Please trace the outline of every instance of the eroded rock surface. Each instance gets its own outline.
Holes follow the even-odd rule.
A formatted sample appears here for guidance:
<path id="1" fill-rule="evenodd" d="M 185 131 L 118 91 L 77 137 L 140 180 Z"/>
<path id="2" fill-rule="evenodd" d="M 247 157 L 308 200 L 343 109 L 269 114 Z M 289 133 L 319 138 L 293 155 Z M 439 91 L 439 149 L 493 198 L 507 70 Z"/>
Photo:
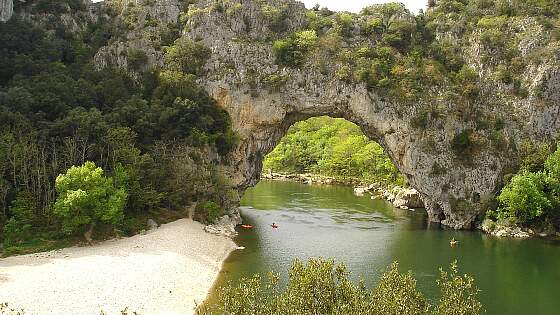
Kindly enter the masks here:
<path id="1" fill-rule="evenodd" d="M 480 43 L 476 39 L 462 52 L 469 65 L 478 72 L 481 97 L 468 104 L 470 110 L 479 112 L 466 119 L 458 114 L 458 105 L 438 97 L 448 92 L 444 90 L 426 91 L 432 97 L 405 104 L 394 97 L 388 97 L 359 83 L 347 83 L 333 75 L 336 64 L 323 65 L 326 69 L 313 64 L 314 57 L 300 69 L 278 66 L 268 37 L 274 37 L 260 1 L 229 1 L 230 6 L 217 10 L 211 8 L 211 3 L 199 4 L 189 10 L 190 16 L 184 36 L 202 41 L 212 49 L 212 55 L 206 67 L 207 73 L 202 81 L 209 92 L 230 114 L 241 141 L 233 157 L 232 176 L 235 184 L 242 190 L 257 183 L 261 173 L 263 157 L 270 152 L 293 123 L 314 116 L 342 117 L 360 126 L 366 135 L 380 143 L 413 188 L 421 194 L 431 220 L 455 228 L 470 228 L 482 210 L 481 201 L 495 194 L 501 185 L 503 175 L 515 169 L 520 157 L 519 148 L 523 142 L 553 143 L 560 126 L 559 120 L 560 70 L 558 66 L 558 55 L 528 65 L 523 80 L 540 91 L 521 97 L 511 95 L 511 86 L 493 81 L 487 68 L 488 58 L 482 58 Z M 452 150 L 451 144 L 456 136 L 467 129 L 489 139 L 464 159 Z M 306 11 L 302 3 L 284 0 L 284 12 L 290 16 L 285 33 L 304 29 Z M 480 130 L 476 117 L 498 113 L 501 125 L 499 131 L 502 142 L 491 140 L 491 131 Z M 526 21 L 522 35 L 528 39 L 520 42 L 519 50 L 527 56 L 537 48 L 530 40 L 543 32 L 533 21 Z M 422 112 L 435 106 L 444 114 L 424 128 L 414 127 L 414 120 Z M 269 88 L 263 79 L 272 75 L 288 78 L 282 87 Z M 351 46 L 353 42 L 364 43 L 357 31 L 353 40 L 345 43 Z"/>

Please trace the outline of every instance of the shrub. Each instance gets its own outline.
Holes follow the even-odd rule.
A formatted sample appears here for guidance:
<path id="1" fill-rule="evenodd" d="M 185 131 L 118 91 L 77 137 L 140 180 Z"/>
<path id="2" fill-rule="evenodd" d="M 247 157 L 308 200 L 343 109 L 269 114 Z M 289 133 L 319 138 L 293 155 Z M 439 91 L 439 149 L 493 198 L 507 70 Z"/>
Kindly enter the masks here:
<path id="1" fill-rule="evenodd" d="M 288 13 L 287 8 L 283 6 L 281 7 L 276 7 L 265 4 L 262 8 L 263 14 L 270 28 L 273 32 L 280 33 L 286 31 L 288 24 L 285 22 L 288 18 Z"/>
<path id="2" fill-rule="evenodd" d="M 324 30 L 328 29 L 328 28 L 332 27 L 332 19 L 325 17 L 317 12 L 318 11 L 307 11 L 306 16 L 308 23 L 308 25 L 309 29 L 314 30 L 319 34 L 322 34 Z"/>
<path id="3" fill-rule="evenodd" d="M 281 65 L 285 66 L 296 67 L 302 66 L 305 61 L 305 58 L 307 54 L 315 45 L 317 41 L 317 33 L 313 30 L 306 30 L 294 33 L 292 36 L 286 39 L 276 41 L 273 45 L 273 52 L 276 57 L 276 62 Z"/>
<path id="4" fill-rule="evenodd" d="M 469 155 L 474 148 L 474 143 L 472 138 L 473 130 L 467 129 L 455 135 L 451 143 L 451 147 L 452 149 L 458 157 L 462 157 L 465 155 Z"/>
<path id="5" fill-rule="evenodd" d="M 513 82 L 513 78 L 511 73 L 507 68 L 507 67 L 503 65 L 499 65 L 496 69 L 493 75 L 494 79 L 498 81 L 502 82 L 506 84 L 510 84 Z"/>
<path id="6" fill-rule="evenodd" d="M 461 89 L 461 93 L 465 96 L 473 98 L 477 96 L 479 91 L 478 82 L 478 74 L 471 67 L 467 65 L 463 65 L 461 69 L 457 72 L 456 76 L 456 80 L 459 88 Z"/>
<path id="7" fill-rule="evenodd" d="M 198 204 L 196 208 L 195 218 L 200 221 L 208 224 L 215 223 L 217 219 L 223 215 L 223 211 L 221 207 L 215 202 L 211 201 L 207 201 Z"/>
<path id="8" fill-rule="evenodd" d="M 543 215 L 545 211 L 549 210 L 553 206 L 544 192 L 545 180 L 544 173 L 532 173 L 525 170 L 519 174 L 515 175 L 510 182 L 502 190 L 500 194 L 497 198 L 501 205 L 499 211 L 502 218 L 510 217 L 517 219 L 518 223 L 525 224 L 529 223 L 533 220 Z"/>
<path id="9" fill-rule="evenodd" d="M 178 38 L 171 47 L 167 48 L 165 55 L 165 64 L 167 69 L 174 71 L 184 72 L 184 73 L 197 75 L 201 74 L 202 70 L 208 59 L 211 53 L 210 49 L 200 42 L 196 42 L 185 38 Z"/>
<path id="10" fill-rule="evenodd" d="M 265 76 L 262 80 L 263 83 L 274 91 L 279 91 L 282 87 L 286 85 L 287 81 L 289 80 L 289 76 L 285 75 L 277 74 L 272 74 Z"/>
<path id="11" fill-rule="evenodd" d="M 434 312 L 434 314 L 443 315 L 454 315 L 458 314 L 469 315 L 481 314 L 484 313 L 482 305 L 477 298 L 479 291 L 476 286 L 473 278 L 467 275 L 460 276 L 458 272 L 457 262 L 456 261 L 451 264 L 449 272 L 442 269 L 440 269 L 440 279 L 436 281 L 441 291 L 439 303 Z"/>
<path id="12" fill-rule="evenodd" d="M 144 51 L 139 49 L 131 49 L 128 51 L 127 58 L 128 64 L 131 69 L 138 71 L 142 69 L 147 63 L 148 61 L 148 57 Z"/>
<path id="13" fill-rule="evenodd" d="M 368 291 L 362 281 L 354 285 L 348 278 L 349 274 L 343 264 L 335 265 L 334 260 L 311 259 L 305 264 L 299 260 L 294 261 L 289 272 L 288 282 L 284 290 L 279 289 L 279 276 L 269 272 L 267 285 L 263 284 L 260 276 L 256 275 L 250 279 L 242 279 L 238 286 L 229 285 L 219 288 L 219 299 L 215 305 L 197 308 L 197 314 L 342 314 L 382 314 L 386 315 L 409 314 L 480 314 L 484 311 L 477 299 L 478 291 L 471 276 L 458 276 L 456 263 L 452 264 L 449 272 L 442 271 L 438 282 L 442 295 L 438 306 L 434 308 L 417 289 L 415 280 L 410 272 L 403 274 L 399 272 L 397 263 L 392 264 L 382 276 L 379 283 L 373 290 Z"/>
<path id="14" fill-rule="evenodd" d="M 54 214 L 62 220 L 62 226 L 63 232 L 69 235 L 74 234 L 82 229 L 89 224 L 102 223 L 117 224 L 121 222 L 123 218 L 123 210 L 126 203 L 128 194 L 124 189 L 120 189 L 114 186 L 112 178 L 103 177 L 103 170 L 95 165 L 93 162 L 87 162 L 81 166 L 73 166 L 64 174 L 59 175 L 56 180 L 56 189 L 59 195 L 54 205 Z"/>
<path id="15" fill-rule="evenodd" d="M 28 239 L 31 235 L 33 225 L 33 221 L 35 217 L 34 213 L 36 205 L 32 195 L 28 193 L 20 193 L 12 203 L 9 209 L 10 210 L 11 216 L 4 226 L 3 231 L 5 245 L 14 245 Z"/>

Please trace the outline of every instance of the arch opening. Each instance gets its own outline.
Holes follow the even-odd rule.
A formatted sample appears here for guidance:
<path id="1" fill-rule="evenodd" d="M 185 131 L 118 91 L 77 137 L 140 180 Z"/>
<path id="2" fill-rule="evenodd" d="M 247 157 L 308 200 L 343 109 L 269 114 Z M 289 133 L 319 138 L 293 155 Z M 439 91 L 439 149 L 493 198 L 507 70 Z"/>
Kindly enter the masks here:
<path id="1" fill-rule="evenodd" d="M 388 188 L 393 186 L 408 187 L 407 181 L 384 150 L 381 145 L 367 137 L 357 125 L 343 118 L 334 118 L 327 116 L 318 116 L 297 122 L 291 126 L 272 151 L 263 158 L 263 178 L 285 177 L 289 176 L 311 181 L 315 178 L 322 183 L 330 183 L 334 182 L 352 185 L 374 184 L 378 187 Z"/>

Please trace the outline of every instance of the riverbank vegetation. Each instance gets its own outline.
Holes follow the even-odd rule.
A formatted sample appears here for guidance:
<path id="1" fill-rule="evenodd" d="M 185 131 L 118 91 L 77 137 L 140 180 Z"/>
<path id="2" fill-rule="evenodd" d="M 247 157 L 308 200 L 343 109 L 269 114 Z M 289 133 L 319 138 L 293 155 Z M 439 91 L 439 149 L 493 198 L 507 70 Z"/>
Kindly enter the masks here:
<path id="1" fill-rule="evenodd" d="M 530 152 L 522 164 L 520 171 L 511 177 L 498 196 L 496 207 L 487 213 L 487 217 L 503 225 L 518 225 L 530 228 L 548 235 L 560 230 L 560 147 L 551 154 L 548 146 L 537 146 L 529 145 L 528 151 Z"/>
<path id="2" fill-rule="evenodd" d="M 199 307 L 196 314 L 384 314 L 388 315 L 393 314 L 457 314 L 472 315 L 485 313 L 477 297 L 479 292 L 472 277 L 459 274 L 456 262 L 452 264 L 448 270 L 440 270 L 440 276 L 437 282 L 440 289 L 440 297 L 436 304 L 432 305 L 417 288 L 412 272 L 400 273 L 397 263 L 392 264 L 381 277 L 377 286 L 370 290 L 366 288 L 363 282 L 355 283 L 349 280 L 349 273 L 343 264 L 335 264 L 333 260 L 311 259 L 306 263 L 295 259 L 290 270 L 287 285 L 283 288 L 279 287 L 279 276 L 270 272 L 266 282 L 257 275 L 250 279 L 244 279 L 238 284 L 229 284 L 219 289 L 219 299 L 215 305 Z"/>
<path id="3" fill-rule="evenodd" d="M 147 228 L 147 219 L 152 218 L 163 222 L 185 216 L 186 209 L 196 202 L 211 202 L 222 209 L 228 205 L 225 196 L 230 196 L 219 160 L 235 146 L 236 138 L 232 130 L 229 116 L 195 81 L 208 57 L 209 50 L 200 43 L 181 39 L 170 42 L 165 54 L 165 64 L 162 69 L 146 67 L 147 57 L 133 50 L 126 53 L 131 72 L 115 67 L 98 67 L 93 59 L 96 52 L 120 31 L 120 26 L 101 18 L 92 22 L 79 15 L 74 16 L 75 28 L 70 30 L 63 14 L 74 9 L 64 2 L 48 8 L 45 18 L 35 21 L 14 16 L 9 22 L 0 24 L 0 134 L 0 250 L 6 255 L 48 249 L 81 240 L 84 233 L 93 228 L 93 239 L 100 239 L 117 235 L 130 235 Z M 36 10 L 53 1 L 32 1 L 26 4 Z M 212 210 L 211 219 L 220 213 L 214 207 L 197 207 L 199 211 Z M 208 214 L 199 214 L 199 218 L 208 218 Z"/>
<path id="4" fill-rule="evenodd" d="M 331 176 L 341 180 L 355 180 L 388 184 L 405 185 L 405 180 L 383 149 L 379 144 L 367 138 L 357 125 L 343 119 L 338 119 L 327 117 L 316 117 L 294 124 L 273 151 L 267 155 L 263 163 L 264 171 L 270 170 L 285 173 L 312 173 L 320 175 Z"/>

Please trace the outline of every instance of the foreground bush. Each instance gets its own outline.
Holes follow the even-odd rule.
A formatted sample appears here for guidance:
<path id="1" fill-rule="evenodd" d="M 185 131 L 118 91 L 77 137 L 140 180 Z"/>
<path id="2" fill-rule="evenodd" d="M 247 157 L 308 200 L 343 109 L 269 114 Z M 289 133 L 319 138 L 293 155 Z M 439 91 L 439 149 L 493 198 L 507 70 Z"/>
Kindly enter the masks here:
<path id="1" fill-rule="evenodd" d="M 250 279 L 244 279 L 236 286 L 230 284 L 219 289 L 218 295 L 219 299 L 215 305 L 199 307 L 196 314 L 381 314 L 386 315 L 399 314 L 480 314 L 484 312 L 481 304 L 477 299 L 478 291 L 471 276 L 459 274 L 456 263 L 451 264 L 449 271 L 440 270 L 441 275 L 437 283 L 441 291 L 441 296 L 437 305 L 431 305 L 425 297 L 417 290 L 416 281 L 410 272 L 403 274 L 399 272 L 397 263 L 393 263 L 382 276 L 377 286 L 371 290 L 367 289 L 362 281 L 355 284 L 348 279 L 349 274 L 343 264 L 335 265 L 334 260 L 310 259 L 306 264 L 296 259 L 291 268 L 287 285 L 282 291 L 279 287 L 279 276 L 269 273 L 266 285 L 258 275 Z"/>

